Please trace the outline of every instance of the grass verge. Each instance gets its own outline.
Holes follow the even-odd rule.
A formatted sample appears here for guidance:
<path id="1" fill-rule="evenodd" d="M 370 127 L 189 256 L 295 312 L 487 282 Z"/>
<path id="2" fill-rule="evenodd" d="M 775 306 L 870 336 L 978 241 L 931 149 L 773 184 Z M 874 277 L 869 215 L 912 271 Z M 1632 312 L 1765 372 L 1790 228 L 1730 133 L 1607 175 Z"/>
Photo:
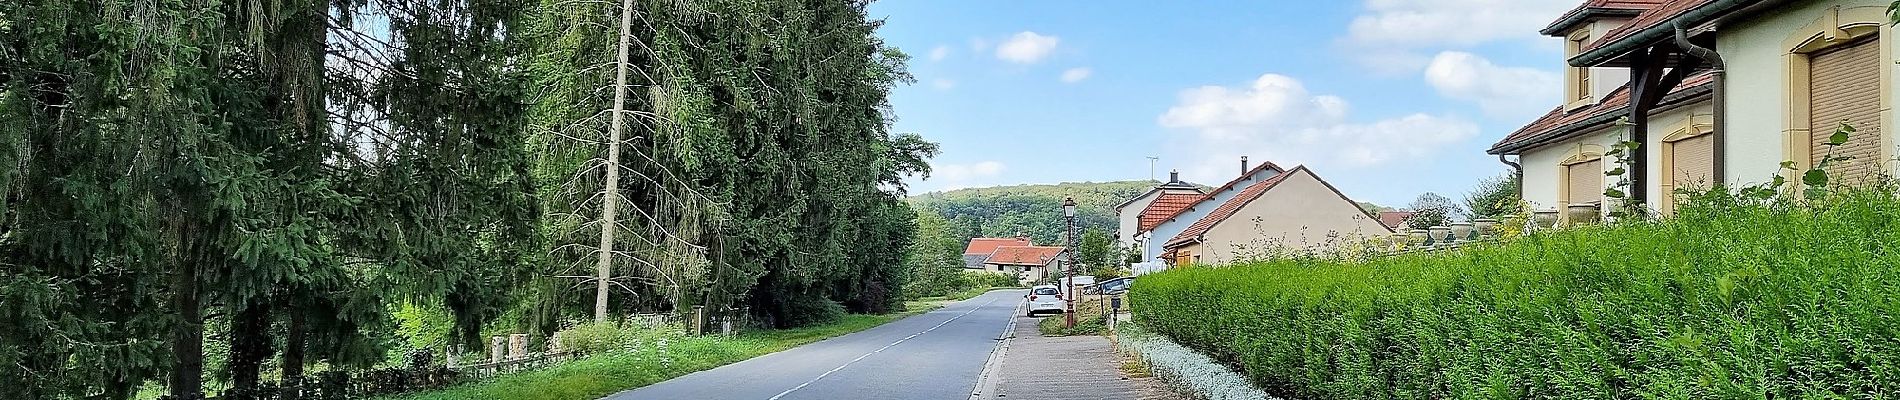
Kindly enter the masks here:
<path id="1" fill-rule="evenodd" d="M 833 337 L 868 329 L 892 321 L 931 310 L 938 306 L 922 306 L 906 312 L 882 315 L 849 315 L 834 323 L 802 328 L 749 332 L 729 337 L 713 336 L 690 336 L 674 338 L 635 350 L 596 355 L 540 370 L 507 375 L 488 380 L 435 391 L 422 392 L 390 398 L 407 400 L 496 399 L 519 400 L 592 399 L 626 390 L 642 387 L 694 372 L 705 370 Z"/>

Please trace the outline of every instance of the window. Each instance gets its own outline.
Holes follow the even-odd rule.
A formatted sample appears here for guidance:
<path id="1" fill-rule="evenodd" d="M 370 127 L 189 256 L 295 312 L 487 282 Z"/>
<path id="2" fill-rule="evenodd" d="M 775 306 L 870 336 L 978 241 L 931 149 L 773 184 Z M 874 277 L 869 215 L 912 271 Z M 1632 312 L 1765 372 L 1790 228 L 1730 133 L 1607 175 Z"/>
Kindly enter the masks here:
<path id="1" fill-rule="evenodd" d="M 1812 162 L 1818 163 L 1832 151 L 1833 156 L 1852 158 L 1833 162 L 1828 169 L 1835 182 L 1851 185 L 1872 182 L 1884 172 L 1881 168 L 1880 85 L 1880 62 L 1878 40 L 1868 38 L 1818 51 L 1809 55 L 1808 105 L 1809 109 L 1809 141 Z M 1847 143 L 1837 146 L 1827 145 L 1843 121 L 1851 125 L 1858 131 L 1849 135 Z"/>
<path id="2" fill-rule="evenodd" d="M 1590 68 L 1584 67 L 1569 67 L 1566 73 L 1566 82 L 1570 85 L 1565 89 L 1566 98 L 1573 106 L 1587 104 L 1594 100 L 1591 85 L 1591 79 Z M 1566 42 L 1566 57 L 1573 57 L 1579 54 L 1588 42 L 1588 27 L 1586 26 L 1569 35 Z"/>
<path id="3" fill-rule="evenodd" d="M 1594 204 L 1602 202 L 1604 172 L 1602 158 L 1596 158 L 1585 161 L 1569 164 L 1565 169 L 1566 173 L 1565 185 L 1567 196 L 1565 200 L 1568 204 Z"/>

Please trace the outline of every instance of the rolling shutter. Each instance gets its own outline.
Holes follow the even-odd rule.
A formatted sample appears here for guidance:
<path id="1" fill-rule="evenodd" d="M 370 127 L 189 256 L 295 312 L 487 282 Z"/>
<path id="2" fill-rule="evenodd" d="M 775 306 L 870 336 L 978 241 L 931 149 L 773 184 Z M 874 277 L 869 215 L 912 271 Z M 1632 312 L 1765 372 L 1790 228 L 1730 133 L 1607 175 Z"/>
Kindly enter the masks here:
<path id="1" fill-rule="evenodd" d="M 1604 172 L 1602 158 L 1590 161 L 1569 165 L 1566 182 L 1569 199 L 1566 200 L 1570 204 L 1584 204 L 1601 202 L 1603 191 L 1603 184 Z"/>
<path id="2" fill-rule="evenodd" d="M 1671 146 L 1672 160 L 1672 177 L 1671 182 L 1675 188 L 1685 188 L 1706 189 L 1713 185 L 1715 153 L 1713 134 L 1706 134 L 1696 137 L 1673 142 Z"/>
<path id="3" fill-rule="evenodd" d="M 1828 169 L 1835 182 L 1852 185 L 1870 182 L 1878 174 L 1888 173 L 1877 168 L 1881 166 L 1881 128 L 1879 124 L 1879 48 L 1877 40 L 1864 40 L 1857 43 L 1838 47 L 1812 55 L 1810 59 L 1810 129 L 1813 161 L 1817 163 L 1830 152 L 1827 143 L 1844 119 L 1859 131 L 1850 135 L 1847 143 L 1833 149 L 1833 155 L 1852 157 L 1854 159 L 1834 162 Z"/>

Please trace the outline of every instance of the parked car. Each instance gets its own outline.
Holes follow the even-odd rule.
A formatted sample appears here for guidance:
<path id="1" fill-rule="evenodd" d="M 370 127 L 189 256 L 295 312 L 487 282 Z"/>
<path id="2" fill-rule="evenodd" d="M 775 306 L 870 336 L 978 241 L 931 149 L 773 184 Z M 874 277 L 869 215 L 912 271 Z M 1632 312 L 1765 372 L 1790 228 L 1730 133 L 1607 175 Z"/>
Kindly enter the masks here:
<path id="1" fill-rule="evenodd" d="M 1107 280 L 1090 286 L 1084 290 L 1083 294 L 1092 294 L 1115 295 L 1124 293 L 1128 291 L 1135 279 L 1134 277 L 1124 277 Z"/>
<path id="2" fill-rule="evenodd" d="M 1054 285 L 1039 285 L 1031 288 L 1031 293 L 1025 296 L 1028 310 L 1027 314 L 1032 317 L 1036 316 L 1041 313 L 1049 313 L 1060 314 L 1065 312 L 1065 304 L 1061 297 L 1058 287 Z"/>

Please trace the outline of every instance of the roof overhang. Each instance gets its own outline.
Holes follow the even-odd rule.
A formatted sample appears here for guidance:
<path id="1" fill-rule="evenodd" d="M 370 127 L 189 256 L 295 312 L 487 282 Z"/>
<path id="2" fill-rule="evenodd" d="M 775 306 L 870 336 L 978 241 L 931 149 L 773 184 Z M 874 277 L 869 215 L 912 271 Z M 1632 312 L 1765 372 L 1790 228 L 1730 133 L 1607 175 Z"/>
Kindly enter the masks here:
<path id="1" fill-rule="evenodd" d="M 1565 15 L 1540 31 L 1541 34 L 1548 36 L 1566 36 L 1577 26 L 1591 19 L 1598 18 L 1633 17 L 1640 14 L 1644 10 L 1623 8 L 1590 7 L 1584 6 Z"/>
<path id="2" fill-rule="evenodd" d="M 1713 0 L 1708 3 L 1690 9 L 1679 14 L 1639 28 L 1633 33 L 1595 46 L 1569 59 L 1569 64 L 1578 67 L 1612 67 L 1627 66 L 1627 54 L 1637 49 L 1655 44 L 1673 41 L 1675 30 L 1679 27 L 1699 35 L 1713 30 L 1705 25 L 1733 15 L 1751 14 L 1769 7 L 1789 2 L 1789 0 Z"/>
<path id="3" fill-rule="evenodd" d="M 1570 140 L 1609 126 L 1618 120 L 1630 115 L 1630 105 L 1624 105 L 1610 112 L 1573 123 L 1557 127 L 1547 132 L 1509 143 L 1502 143 L 1486 151 L 1488 155 L 1517 155 L 1524 151 Z M 1697 103 L 1710 97 L 1712 90 L 1712 86 L 1704 85 L 1672 93 L 1664 97 L 1652 114 L 1667 112 L 1685 106 Z"/>

